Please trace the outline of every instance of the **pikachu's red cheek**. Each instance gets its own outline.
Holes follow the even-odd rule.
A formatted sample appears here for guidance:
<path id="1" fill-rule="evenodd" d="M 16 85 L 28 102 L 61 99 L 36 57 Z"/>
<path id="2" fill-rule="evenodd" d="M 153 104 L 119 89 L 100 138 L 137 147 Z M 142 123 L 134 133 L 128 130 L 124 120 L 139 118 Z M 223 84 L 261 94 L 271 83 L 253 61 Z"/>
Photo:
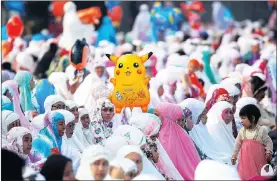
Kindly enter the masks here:
<path id="1" fill-rule="evenodd" d="M 142 72 L 139 68 L 137 71 L 138 74 L 141 74 Z"/>
<path id="2" fill-rule="evenodd" d="M 119 69 L 118 71 L 117 69 L 116 74 L 119 75 L 120 73 Z"/>

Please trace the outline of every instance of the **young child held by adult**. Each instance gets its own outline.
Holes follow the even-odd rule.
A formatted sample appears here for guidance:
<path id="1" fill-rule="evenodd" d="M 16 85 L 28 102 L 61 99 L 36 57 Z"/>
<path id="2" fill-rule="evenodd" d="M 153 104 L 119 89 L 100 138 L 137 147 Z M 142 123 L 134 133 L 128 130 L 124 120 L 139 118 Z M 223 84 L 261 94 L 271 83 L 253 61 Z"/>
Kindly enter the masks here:
<path id="1" fill-rule="evenodd" d="M 261 116 L 261 114 L 257 106 L 251 104 L 245 106 L 240 110 L 239 115 L 242 121 L 243 128 L 241 128 L 236 139 L 234 152 L 232 158 L 232 164 L 234 165 L 238 157 L 238 153 L 240 153 L 238 164 L 238 171 L 242 180 L 248 180 L 255 176 L 260 176 L 261 168 L 272 159 L 273 147 L 273 143 L 266 130 L 262 127 L 257 124 Z"/>

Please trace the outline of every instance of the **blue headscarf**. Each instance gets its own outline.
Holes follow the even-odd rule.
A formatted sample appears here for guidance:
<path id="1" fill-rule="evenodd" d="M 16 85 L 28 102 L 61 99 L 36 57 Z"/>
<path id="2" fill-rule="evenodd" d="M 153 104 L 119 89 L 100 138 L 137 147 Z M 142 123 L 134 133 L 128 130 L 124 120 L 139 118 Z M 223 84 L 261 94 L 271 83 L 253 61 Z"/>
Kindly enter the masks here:
<path id="1" fill-rule="evenodd" d="M 40 114 L 44 114 L 45 113 L 44 102 L 46 98 L 50 95 L 52 95 L 56 94 L 55 89 L 55 87 L 46 79 L 41 79 L 36 85 L 33 92 L 35 97 L 36 97 L 39 107 L 39 112 Z"/>
<path id="2" fill-rule="evenodd" d="M 13 103 L 11 102 L 9 98 L 3 95 L 2 96 L 1 103 L 1 107 L 2 111 L 5 110 L 15 111 L 14 110 Z"/>
<path id="3" fill-rule="evenodd" d="M 64 117 L 61 113 L 57 112 L 52 112 L 49 114 L 47 114 L 46 113 L 44 122 L 46 127 L 45 127 L 41 130 L 40 131 L 38 137 L 34 140 L 32 144 L 34 151 L 35 151 L 39 153 L 44 157 L 47 158 L 51 153 L 51 149 L 54 148 L 58 148 L 59 152 L 61 152 L 62 141 L 62 137 L 59 135 L 58 128 L 57 124 L 62 121 L 64 121 Z"/>
<path id="4" fill-rule="evenodd" d="M 20 93 L 20 100 L 21 106 L 24 112 L 29 111 L 33 111 L 34 109 L 34 107 L 32 103 L 32 97 L 31 92 L 30 81 L 31 81 L 33 77 L 31 73 L 27 71 L 18 71 L 14 79 L 17 83 L 19 87 Z"/>
<path id="5" fill-rule="evenodd" d="M 104 40 L 108 40 L 107 41 L 116 45 L 117 45 L 116 34 L 116 32 L 112 24 L 112 23 L 111 19 L 108 16 L 104 16 L 106 17 L 103 17 L 102 23 L 98 30 L 98 37 L 96 42 L 96 46 L 98 46 L 100 41 Z"/>

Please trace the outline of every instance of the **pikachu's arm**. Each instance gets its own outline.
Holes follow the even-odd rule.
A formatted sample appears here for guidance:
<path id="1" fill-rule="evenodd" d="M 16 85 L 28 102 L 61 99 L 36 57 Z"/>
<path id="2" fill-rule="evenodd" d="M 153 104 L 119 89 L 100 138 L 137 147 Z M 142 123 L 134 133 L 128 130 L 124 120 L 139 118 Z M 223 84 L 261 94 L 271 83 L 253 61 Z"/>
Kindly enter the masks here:
<path id="1" fill-rule="evenodd" d="M 145 77 L 144 79 L 144 83 L 147 85 L 149 83 L 150 79 L 150 77 Z"/>
<path id="2" fill-rule="evenodd" d="M 115 78 L 111 78 L 110 81 L 115 87 L 116 84 L 116 79 Z"/>

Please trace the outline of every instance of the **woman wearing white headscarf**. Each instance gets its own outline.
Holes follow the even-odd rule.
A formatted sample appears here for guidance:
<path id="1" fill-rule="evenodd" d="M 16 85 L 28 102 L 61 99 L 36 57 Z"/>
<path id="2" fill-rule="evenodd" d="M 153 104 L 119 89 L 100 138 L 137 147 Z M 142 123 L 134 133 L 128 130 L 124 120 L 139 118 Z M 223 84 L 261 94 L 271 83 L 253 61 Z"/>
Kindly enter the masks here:
<path id="1" fill-rule="evenodd" d="M 236 168 L 230 166 L 216 161 L 210 160 L 204 160 L 200 162 L 196 169 L 195 174 L 195 180 L 241 180 Z"/>
<path id="2" fill-rule="evenodd" d="M 6 110 L 5 110 L 1 112 L 2 114 L 1 121 L 2 121 L 1 125 L 2 125 L 1 131 L 2 143 L 3 145 L 8 143 L 6 139 L 6 135 L 8 131 L 12 129 L 13 127 L 17 127 L 21 125 L 20 124 L 19 116 L 14 112 Z"/>
<path id="3" fill-rule="evenodd" d="M 52 72 L 48 78 L 49 82 L 53 84 L 55 88 L 57 94 L 61 96 L 65 99 L 72 99 L 73 97 L 73 96 L 70 91 L 69 79 L 67 75 L 63 72 Z"/>
<path id="4" fill-rule="evenodd" d="M 127 158 L 116 158 L 110 162 L 110 167 L 109 174 L 106 180 L 132 180 L 135 176 L 137 173 L 137 167 L 134 161 L 131 160 Z"/>
<path id="5" fill-rule="evenodd" d="M 235 139 L 233 135 L 232 128 L 233 113 L 232 112 L 233 105 L 225 101 L 221 101 L 216 103 L 215 103 L 209 111 L 208 114 L 208 119 L 206 124 L 207 126 L 208 131 L 212 136 L 216 142 L 217 145 L 220 145 L 220 152 L 221 152 L 231 157 L 232 155 L 232 151 L 234 148 Z"/>
<path id="6" fill-rule="evenodd" d="M 67 100 L 66 99 L 65 104 L 69 112 L 70 111 L 75 117 L 74 122 L 77 123 L 79 119 L 78 105 L 73 101 L 71 100 Z"/>
<path id="7" fill-rule="evenodd" d="M 168 177 L 172 178 L 175 180 L 183 180 L 183 178 L 180 174 L 178 170 L 176 168 L 168 155 L 158 139 L 157 136 L 161 126 L 161 121 L 156 115 L 147 113 L 142 113 L 138 115 L 136 115 L 131 117 L 130 122 L 131 125 L 136 127 L 143 131 L 143 132 L 146 136 L 148 140 L 149 139 L 155 140 L 155 144 L 157 145 L 159 157 L 158 163 L 155 164 L 158 168 L 160 172 L 161 172 Z"/>
<path id="8" fill-rule="evenodd" d="M 47 112 L 56 110 L 61 109 L 65 109 L 65 100 L 59 95 L 51 95 L 49 96 L 45 99 L 44 106 L 46 114 Z"/>
<path id="9" fill-rule="evenodd" d="M 104 180 L 104 179 L 108 173 L 109 168 L 110 152 L 106 150 L 103 146 L 99 145 L 93 145 L 85 149 L 81 159 L 80 166 L 78 169 L 76 176 L 76 179 L 81 180 Z"/>
<path id="10" fill-rule="evenodd" d="M 217 144 L 213 138 L 209 133 L 206 124 L 206 120 L 201 120 L 201 116 L 206 113 L 205 112 L 206 108 L 205 103 L 197 99 L 189 98 L 185 100 L 180 104 L 183 109 L 185 108 L 189 109 L 192 113 L 192 117 L 193 127 L 191 131 L 189 131 L 189 134 L 192 139 L 196 145 L 201 151 L 203 153 L 210 159 L 216 160 L 225 163 L 230 163 L 231 165 L 229 157 L 223 153 L 217 148 Z"/>
<path id="11" fill-rule="evenodd" d="M 17 68 L 16 71 L 22 70 L 26 70 L 32 72 L 30 73 L 34 73 L 35 69 L 36 69 L 37 63 L 34 59 L 31 54 L 30 54 L 25 51 L 26 52 L 20 52 L 16 57 Z"/>
<path id="12" fill-rule="evenodd" d="M 152 174 L 156 176 L 160 179 L 158 180 L 165 180 L 163 177 L 152 164 L 145 156 L 142 151 L 139 145 L 128 145 L 124 146 L 118 151 L 117 156 L 119 158 L 126 158 L 130 159 L 136 163 L 137 165 L 138 171 L 138 175 L 141 174 Z"/>
<path id="13" fill-rule="evenodd" d="M 14 127 L 8 132 L 6 137 L 7 137 L 8 144 L 7 145 L 3 145 L 3 148 L 11 151 L 22 157 L 22 158 L 26 160 L 26 165 L 36 170 L 40 170 L 40 164 L 41 164 L 46 160 L 44 159 L 43 159 L 33 152 L 32 151 L 32 138 L 31 131 L 28 129 L 24 127 Z"/>

